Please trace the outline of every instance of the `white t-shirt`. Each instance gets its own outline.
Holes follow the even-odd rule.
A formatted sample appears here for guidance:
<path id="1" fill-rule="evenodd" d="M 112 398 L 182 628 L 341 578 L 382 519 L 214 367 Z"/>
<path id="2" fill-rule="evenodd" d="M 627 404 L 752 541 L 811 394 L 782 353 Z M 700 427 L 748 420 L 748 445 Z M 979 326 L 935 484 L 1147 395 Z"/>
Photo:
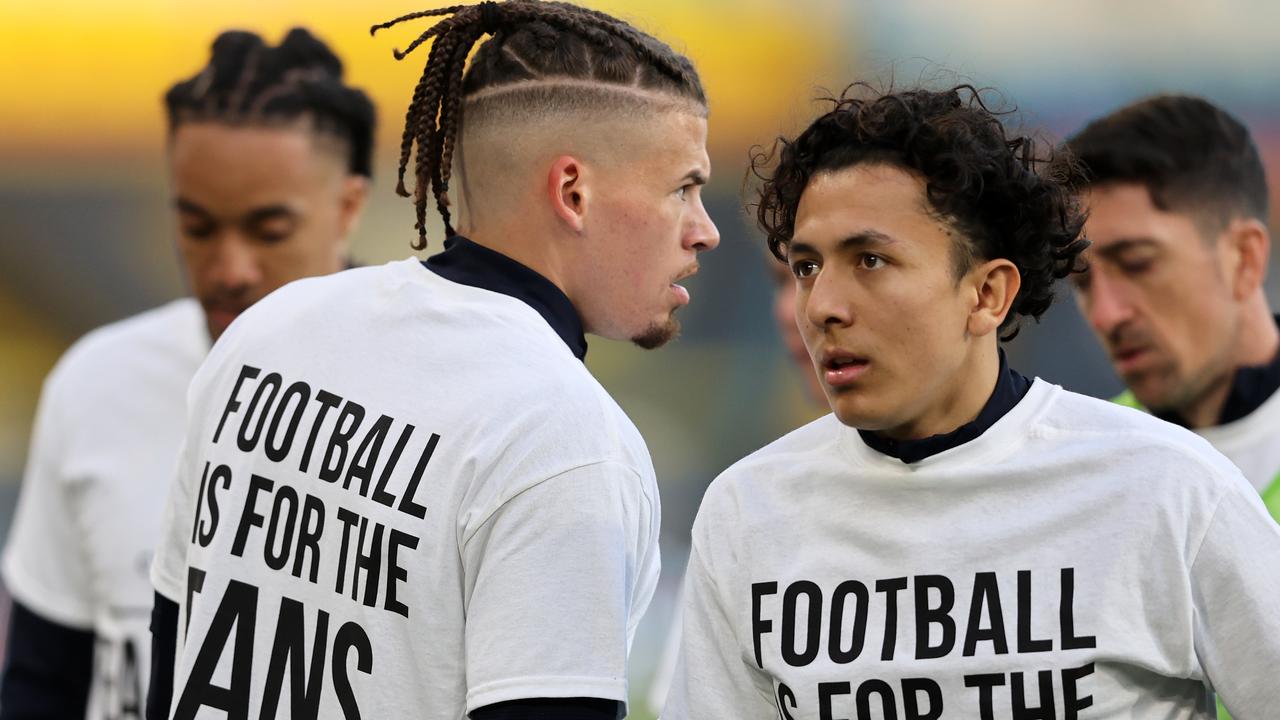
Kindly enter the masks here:
<path id="1" fill-rule="evenodd" d="M 1019 404 L 976 439 L 910 465 L 876 452 L 830 414 L 788 435 L 729 468 L 708 490 L 694 527 L 680 660 L 665 719 L 974 718 L 1121 718 L 1142 720 L 1214 717 L 1210 689 L 1217 691 L 1238 720 L 1274 718 L 1280 703 L 1280 531 L 1240 473 L 1199 437 L 1141 413 L 1036 381 Z"/>
<path id="2" fill-rule="evenodd" d="M 650 458 L 632 423 L 537 311 L 513 297 L 445 280 L 412 259 L 289 284 L 249 309 L 221 338 L 191 384 L 186 440 L 152 574 L 157 590 L 182 605 L 172 717 L 223 717 L 227 707 L 258 716 L 458 719 L 473 709 L 508 700 L 538 697 L 592 697 L 626 702 L 627 649 L 658 578 L 659 499 Z"/>
<path id="3" fill-rule="evenodd" d="M 201 310 L 196 301 L 187 298 L 91 332 L 72 346 L 47 378 L 41 397 L 24 482 L 3 561 L 4 580 L 15 599 L 39 615 L 59 624 L 96 633 L 95 672 L 88 718 L 142 718 L 144 708 L 150 646 L 149 620 L 154 595 L 148 574 L 164 502 L 181 441 L 186 388 L 210 345 Z"/>
<path id="4" fill-rule="evenodd" d="M 1203 437 L 1236 464 L 1259 492 L 1266 497 L 1276 519 L 1280 521 L 1280 391 L 1276 391 L 1249 415 L 1227 424 L 1197 429 L 1196 433 Z"/>

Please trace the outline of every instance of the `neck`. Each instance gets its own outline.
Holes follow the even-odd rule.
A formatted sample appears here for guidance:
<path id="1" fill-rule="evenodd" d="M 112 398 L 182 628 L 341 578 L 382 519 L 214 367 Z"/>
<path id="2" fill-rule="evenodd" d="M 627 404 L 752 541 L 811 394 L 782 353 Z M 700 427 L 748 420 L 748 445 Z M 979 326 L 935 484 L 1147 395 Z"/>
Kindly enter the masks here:
<path id="1" fill-rule="evenodd" d="M 895 440 L 907 440 L 918 439 L 949 433 L 977 418 L 991 396 L 997 383 L 1000 363 L 997 345 L 993 342 L 980 342 L 970 356 L 956 371 L 949 388 L 940 400 L 915 419 L 895 427 L 884 430 L 880 434 Z"/>
<path id="2" fill-rule="evenodd" d="M 570 290 L 565 281 L 565 260 L 556 249 L 556 244 L 548 240 L 534 228 L 473 227 L 459 230 L 460 234 L 477 244 L 504 255 L 545 277 L 564 293 L 571 298 Z"/>
<path id="3" fill-rule="evenodd" d="M 1271 362 L 1280 350 L 1280 331 L 1260 289 L 1244 310 L 1235 344 L 1224 372 L 1210 383 L 1208 389 L 1189 405 L 1179 409 L 1178 413 L 1190 428 L 1210 427 L 1218 424 L 1231 389 L 1235 373 L 1239 368 L 1265 365 Z"/>

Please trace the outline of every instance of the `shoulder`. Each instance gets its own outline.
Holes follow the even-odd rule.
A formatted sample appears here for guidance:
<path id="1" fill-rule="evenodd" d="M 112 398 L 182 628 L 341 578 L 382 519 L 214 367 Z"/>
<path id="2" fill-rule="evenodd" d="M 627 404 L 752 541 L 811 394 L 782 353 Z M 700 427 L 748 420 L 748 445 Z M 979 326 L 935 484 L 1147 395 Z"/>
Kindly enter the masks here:
<path id="1" fill-rule="evenodd" d="M 839 452 L 838 446 L 842 425 L 833 414 L 828 414 L 796 429 L 741 459 L 722 472 L 710 485 L 704 495 L 698 514 L 698 522 L 714 523 L 726 518 L 742 517 L 744 503 L 755 502 L 769 493 L 761 492 L 763 485 L 774 486 L 787 483 L 789 478 L 801 478 L 819 466 L 829 466 L 832 458 Z"/>
<path id="2" fill-rule="evenodd" d="M 1055 396 L 1051 404 L 1036 420 L 1033 434 L 1063 442 L 1077 442 L 1096 456 L 1109 454 L 1164 471 L 1157 475 L 1164 478 L 1199 478 L 1214 483 L 1239 474 L 1238 470 L 1205 439 L 1186 429 L 1159 419 L 1139 409 L 1115 402 L 1090 397 L 1053 386 Z"/>
<path id="3" fill-rule="evenodd" d="M 75 342 L 55 365 L 46 382 L 46 390 L 64 388 L 72 392 L 81 392 L 91 388 L 108 388 L 123 375 L 145 372 L 158 364 L 188 366 L 193 372 L 207 348 L 208 340 L 201 309 L 194 299 L 184 298 L 93 330 Z"/>

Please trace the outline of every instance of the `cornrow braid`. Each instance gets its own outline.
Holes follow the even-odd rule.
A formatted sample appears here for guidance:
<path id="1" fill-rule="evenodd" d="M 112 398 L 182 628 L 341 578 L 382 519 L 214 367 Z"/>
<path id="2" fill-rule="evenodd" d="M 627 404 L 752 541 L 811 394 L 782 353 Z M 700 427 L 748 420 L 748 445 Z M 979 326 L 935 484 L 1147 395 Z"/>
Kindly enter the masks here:
<path id="1" fill-rule="evenodd" d="M 341 139 L 348 151 L 348 172 L 371 177 L 373 138 L 376 121 L 375 108 L 363 91 L 343 84 L 343 63 L 325 44 L 303 28 L 293 28 L 277 47 L 267 46 L 259 35 L 244 31 L 226 31 L 214 40 L 209 63 L 195 76 L 172 86 L 164 96 L 170 133 L 186 122 L 211 121 L 233 124 L 265 123 L 309 117 L 316 131 Z"/>
<path id="2" fill-rule="evenodd" d="M 416 227 L 418 237 L 413 246 L 417 251 L 426 248 L 427 192 L 431 192 L 448 237 L 454 234 L 448 196 L 453 157 L 466 98 L 482 90 L 531 80 L 566 79 L 658 91 L 706 105 L 705 93 L 692 63 L 658 40 L 609 15 L 567 3 L 536 0 L 508 0 L 417 11 L 371 27 L 371 34 L 407 21 L 448 15 L 415 38 L 405 49 L 392 51 L 398 61 L 434 37 L 425 67 L 406 111 L 396 190 L 403 197 L 411 196 L 404 182 L 410 159 L 414 155 Z M 492 35 L 477 50 L 468 69 L 466 61 L 474 44 L 485 34 Z"/>

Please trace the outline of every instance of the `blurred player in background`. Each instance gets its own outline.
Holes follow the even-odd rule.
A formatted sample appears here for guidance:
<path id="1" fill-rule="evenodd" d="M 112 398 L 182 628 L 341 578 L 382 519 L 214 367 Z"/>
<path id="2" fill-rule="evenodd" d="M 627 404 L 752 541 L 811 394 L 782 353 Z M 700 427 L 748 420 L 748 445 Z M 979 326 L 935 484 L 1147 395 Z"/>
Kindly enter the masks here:
<path id="1" fill-rule="evenodd" d="M 158 593 L 154 643 L 157 668 L 173 672 L 152 682 L 150 712 L 182 720 L 224 711 L 236 717 L 615 720 L 625 714 L 629 644 L 658 582 L 659 501 L 651 460 L 639 432 L 585 366 L 585 332 L 655 348 L 675 337 L 676 312 L 691 300 L 681 282 L 720 238 L 700 199 L 709 171 L 705 93 L 692 63 L 659 41 L 614 18 L 570 4 L 514 0 L 419 11 L 381 25 L 447 14 L 397 56 L 435 38 L 407 115 L 401 155 L 401 186 L 414 149 L 419 249 L 425 247 L 427 207 L 433 197 L 448 236 L 442 253 L 292 284 L 251 309 L 221 340 L 192 382 L 185 445 L 152 575 Z"/>
<path id="2" fill-rule="evenodd" d="M 1137 102 L 1089 124 L 1067 144 L 1089 171 L 1087 236 L 1092 244 L 1085 256 L 1090 270 L 1073 277 L 1078 305 L 1107 350 L 1128 391 L 1116 400 L 1193 430 L 1233 461 L 1262 495 L 1272 515 L 1280 520 L 1280 333 L 1263 288 L 1271 246 L 1268 228 L 1268 187 L 1259 153 L 1243 123 L 1202 98 L 1182 96 L 1160 96 Z"/>
<path id="3" fill-rule="evenodd" d="M 997 341 L 1014 336 L 1019 318 L 1037 318 L 1050 307 L 1055 282 L 1079 266 L 1082 222 L 1069 162 L 1047 163 L 1030 139 L 1010 136 L 972 88 L 848 93 L 793 141 L 782 140 L 776 166 L 764 169 L 759 216 L 775 254 L 796 276 L 798 324 L 833 411 L 733 465 L 712 483 L 698 512 L 686 579 L 683 639 L 667 720 L 736 719 L 1081 717 L 1210 718 L 1210 684 L 1247 718 L 1267 718 L 1280 703 L 1272 676 L 1279 663 L 1280 531 L 1238 470 L 1204 441 L 1167 423 L 1021 375 L 1009 367 Z"/>
<path id="4" fill-rule="evenodd" d="M 335 272 L 346 264 L 348 238 L 364 205 L 370 171 L 375 108 L 361 91 L 343 84 L 340 59 L 306 30 L 294 29 L 274 48 L 247 32 L 226 32 L 215 40 L 209 64 L 192 78 L 174 85 L 165 96 L 169 130 L 168 155 L 182 269 L 193 296 L 96 330 L 77 342 L 62 358 L 45 382 L 15 522 L 3 560 L 4 579 L 14 599 L 0 698 L 0 718 L 141 718 L 149 674 L 151 589 L 148 570 L 181 441 L 187 386 L 212 343 L 243 310 L 280 286 L 298 278 Z"/>

